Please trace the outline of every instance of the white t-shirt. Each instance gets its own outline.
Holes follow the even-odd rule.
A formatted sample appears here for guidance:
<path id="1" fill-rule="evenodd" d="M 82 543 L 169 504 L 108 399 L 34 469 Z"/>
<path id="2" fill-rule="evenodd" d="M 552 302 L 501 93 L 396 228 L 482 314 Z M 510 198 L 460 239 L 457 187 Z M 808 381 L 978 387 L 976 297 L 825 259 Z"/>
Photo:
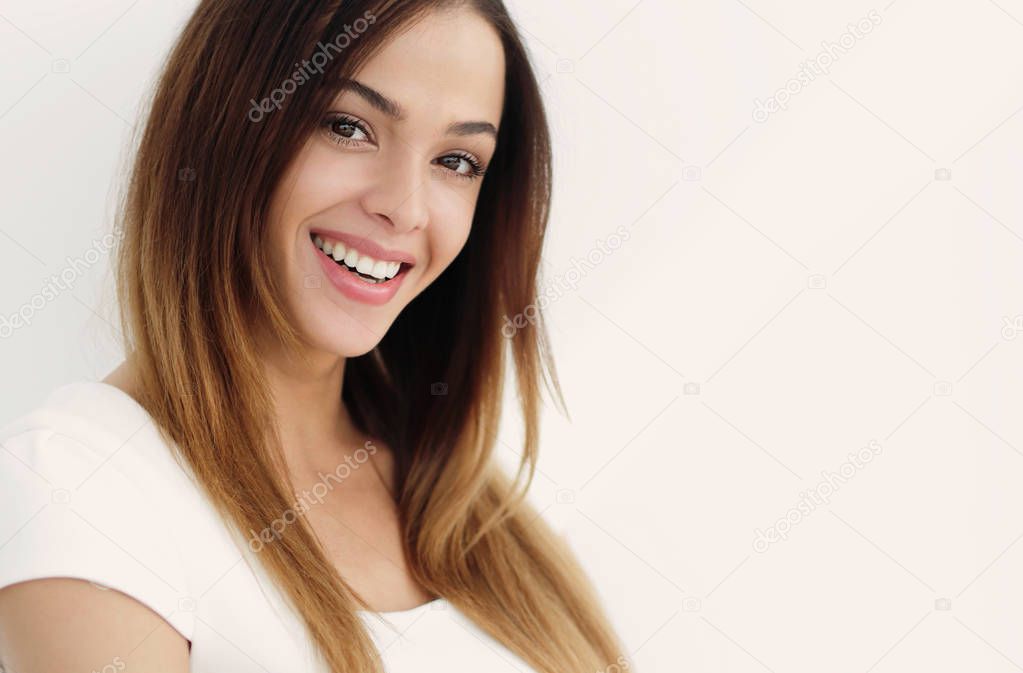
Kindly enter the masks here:
<path id="1" fill-rule="evenodd" d="M 80 578 L 121 591 L 155 611 L 191 643 L 190 666 L 191 673 L 324 673 L 327 667 L 314 656 L 314 647 L 303 624 L 262 568 L 246 540 L 225 525 L 183 464 L 163 441 L 147 411 L 121 390 L 103 382 L 80 381 L 57 386 L 41 404 L 0 428 L 0 587 L 31 579 L 50 577 Z M 405 611 L 359 613 L 380 650 L 388 673 L 533 670 L 442 598 Z"/>

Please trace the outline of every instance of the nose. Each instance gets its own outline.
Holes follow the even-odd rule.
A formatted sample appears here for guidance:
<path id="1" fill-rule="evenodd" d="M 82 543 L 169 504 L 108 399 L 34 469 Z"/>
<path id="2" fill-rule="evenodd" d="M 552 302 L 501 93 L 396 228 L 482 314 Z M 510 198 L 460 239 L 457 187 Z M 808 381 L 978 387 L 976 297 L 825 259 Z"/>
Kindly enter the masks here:
<path id="1" fill-rule="evenodd" d="M 421 154 L 414 149 L 406 146 L 399 151 L 395 151 L 390 161 L 382 162 L 370 188 L 365 191 L 362 206 L 372 216 L 382 218 L 391 224 L 397 233 L 403 233 L 425 227 L 428 221 L 429 167 Z"/>

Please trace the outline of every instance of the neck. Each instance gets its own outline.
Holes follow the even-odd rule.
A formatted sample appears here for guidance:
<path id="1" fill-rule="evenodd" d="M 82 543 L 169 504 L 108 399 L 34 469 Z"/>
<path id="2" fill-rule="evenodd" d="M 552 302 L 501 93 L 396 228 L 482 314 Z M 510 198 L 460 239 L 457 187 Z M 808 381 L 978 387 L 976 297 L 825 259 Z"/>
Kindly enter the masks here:
<path id="1" fill-rule="evenodd" d="M 341 398 L 346 358 L 335 354 L 307 351 L 304 358 L 289 357 L 279 348 L 264 348 L 261 354 L 267 383 L 274 400 L 276 419 L 285 459 L 292 472 L 303 472 L 337 464 L 339 458 L 349 454 L 360 445 L 361 434 L 355 426 Z"/>

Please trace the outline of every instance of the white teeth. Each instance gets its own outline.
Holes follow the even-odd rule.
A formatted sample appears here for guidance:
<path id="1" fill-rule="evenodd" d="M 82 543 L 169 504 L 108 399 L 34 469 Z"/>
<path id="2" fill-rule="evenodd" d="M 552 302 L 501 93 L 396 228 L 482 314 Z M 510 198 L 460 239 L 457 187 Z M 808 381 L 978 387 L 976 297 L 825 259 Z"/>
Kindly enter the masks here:
<path id="1" fill-rule="evenodd" d="M 372 277 L 380 281 L 388 280 L 397 275 L 401 268 L 401 262 L 394 261 L 390 262 L 375 259 L 367 255 L 361 254 L 352 248 L 347 248 L 344 244 L 323 239 L 319 234 L 313 237 L 314 245 L 337 262 L 341 262 L 351 269 Z"/>

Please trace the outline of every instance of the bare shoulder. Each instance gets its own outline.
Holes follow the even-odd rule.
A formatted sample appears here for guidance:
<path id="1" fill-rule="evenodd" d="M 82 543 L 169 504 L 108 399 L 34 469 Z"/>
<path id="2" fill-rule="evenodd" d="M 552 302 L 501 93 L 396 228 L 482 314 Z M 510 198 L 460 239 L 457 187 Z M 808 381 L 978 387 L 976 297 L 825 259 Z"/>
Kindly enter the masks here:
<path id="1" fill-rule="evenodd" d="M 102 381 L 102 382 L 120 389 L 130 396 L 134 397 L 136 388 L 135 377 L 135 373 L 131 360 L 126 360 L 108 374 Z"/>
<path id="2" fill-rule="evenodd" d="M 18 583 L 0 589 L 0 663 L 2 670 L 30 673 L 59 670 L 115 670 L 125 672 L 187 673 L 189 666 L 189 642 L 163 619 L 143 604 L 124 594 L 80 579 L 64 578 L 45 578 Z"/>

